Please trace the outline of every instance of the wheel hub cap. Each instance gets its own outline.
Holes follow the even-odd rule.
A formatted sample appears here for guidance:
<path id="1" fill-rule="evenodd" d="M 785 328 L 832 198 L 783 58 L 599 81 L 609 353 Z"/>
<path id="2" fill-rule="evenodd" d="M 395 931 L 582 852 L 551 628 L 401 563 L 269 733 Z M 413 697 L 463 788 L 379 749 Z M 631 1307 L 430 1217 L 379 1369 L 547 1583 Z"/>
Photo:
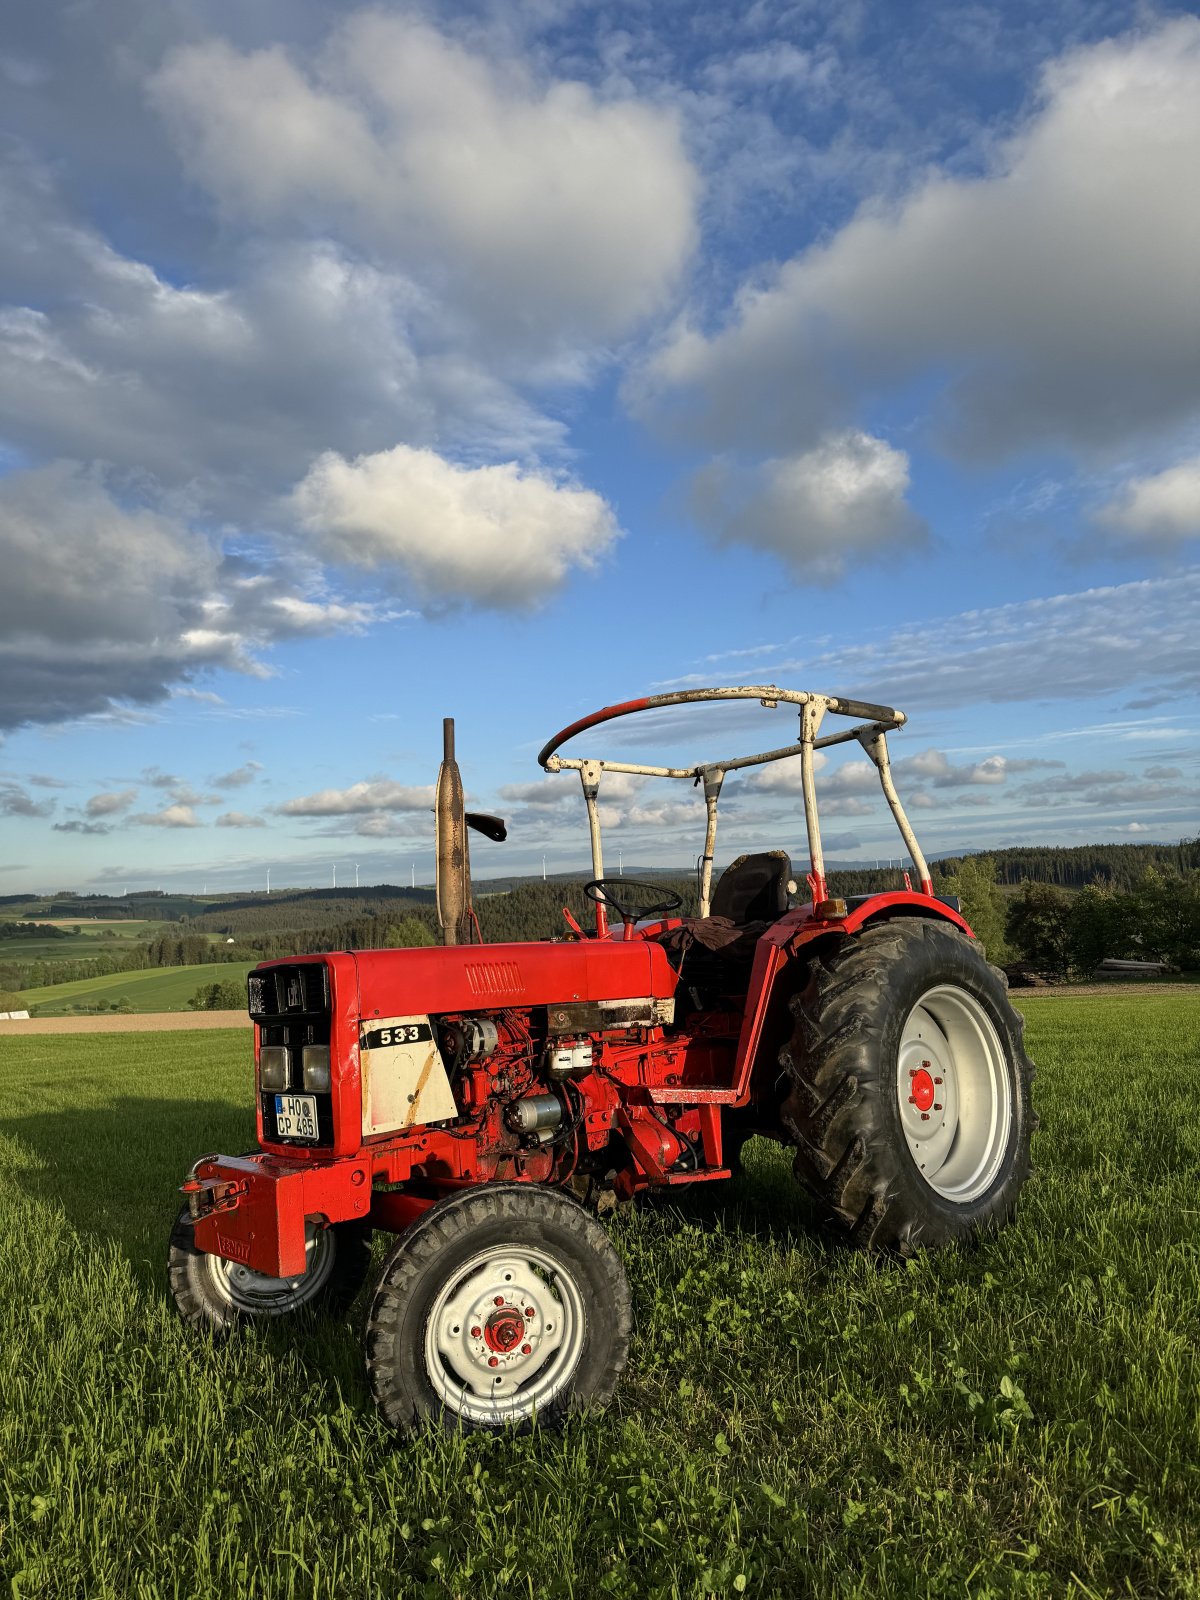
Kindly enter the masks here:
<path id="1" fill-rule="evenodd" d="M 525 1320 L 515 1308 L 505 1308 L 494 1312 L 490 1315 L 484 1327 L 484 1339 L 490 1350 L 501 1353 L 507 1353 L 520 1343 L 525 1334 Z"/>
<path id="2" fill-rule="evenodd" d="M 913 1072 L 910 1082 L 912 1093 L 912 1103 L 916 1105 L 918 1111 L 924 1113 L 929 1111 L 936 1098 L 934 1080 L 927 1068 L 923 1066 Z"/>

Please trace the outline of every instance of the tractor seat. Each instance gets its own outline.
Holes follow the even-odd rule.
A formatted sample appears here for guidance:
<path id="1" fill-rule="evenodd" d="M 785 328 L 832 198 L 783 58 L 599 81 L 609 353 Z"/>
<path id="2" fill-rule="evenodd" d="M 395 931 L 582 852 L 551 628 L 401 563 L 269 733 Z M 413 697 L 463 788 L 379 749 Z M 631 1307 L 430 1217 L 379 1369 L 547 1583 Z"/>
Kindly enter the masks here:
<path id="1" fill-rule="evenodd" d="M 711 916 L 726 918 L 739 927 L 758 922 L 773 923 L 787 911 L 789 891 L 794 889 L 790 856 L 784 849 L 740 856 L 727 867 L 718 882 L 712 897 Z"/>

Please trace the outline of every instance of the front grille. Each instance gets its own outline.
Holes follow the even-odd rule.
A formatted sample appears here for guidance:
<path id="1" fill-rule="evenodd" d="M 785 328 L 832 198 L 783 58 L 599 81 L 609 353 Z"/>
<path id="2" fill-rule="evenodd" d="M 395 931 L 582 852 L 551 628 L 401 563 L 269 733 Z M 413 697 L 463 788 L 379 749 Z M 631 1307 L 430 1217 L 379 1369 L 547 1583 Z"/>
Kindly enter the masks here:
<path id="1" fill-rule="evenodd" d="M 248 1001 L 251 1018 L 260 1026 L 260 1046 L 285 1046 L 289 1049 L 290 1063 L 288 1093 L 304 1093 L 300 1052 L 305 1044 L 331 1045 L 332 1015 L 328 968 L 321 962 L 281 966 L 250 973 L 248 980 Z M 267 1090 L 260 1093 L 264 1140 L 312 1147 L 333 1146 L 332 1094 L 316 1094 L 318 1136 L 315 1141 L 278 1136 L 275 1103 L 276 1091 Z"/>

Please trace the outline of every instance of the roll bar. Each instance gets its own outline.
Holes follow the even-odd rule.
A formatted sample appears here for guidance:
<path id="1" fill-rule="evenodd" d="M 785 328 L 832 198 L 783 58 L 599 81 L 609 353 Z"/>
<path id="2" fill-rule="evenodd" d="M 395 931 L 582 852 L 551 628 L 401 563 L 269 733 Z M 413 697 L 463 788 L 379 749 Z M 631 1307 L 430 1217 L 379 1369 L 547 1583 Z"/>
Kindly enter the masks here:
<path id="1" fill-rule="evenodd" d="M 814 751 L 856 740 L 879 772 L 882 791 L 919 877 L 922 894 L 933 895 L 928 866 L 894 787 L 886 738 L 887 732 L 905 725 L 905 714 L 892 708 L 837 696 L 761 685 L 692 689 L 645 697 L 603 708 L 573 723 L 553 737 L 539 752 L 538 761 L 545 771 L 579 770 L 588 814 L 594 878 L 603 877 L 602 845 L 598 809 L 599 788 L 604 771 L 685 780 L 703 786 L 707 817 L 704 853 L 700 862 L 700 915 L 709 915 L 719 795 L 726 773 L 799 755 L 810 863 L 809 883 L 815 905 L 828 898 L 816 797 Z M 559 747 L 583 732 L 627 715 L 679 705 L 753 699 L 770 710 L 785 702 L 799 707 L 800 735 L 795 743 L 752 755 L 699 763 L 690 767 L 672 767 L 559 755 Z M 862 720 L 854 726 L 821 736 L 819 731 L 827 713 Z M 606 928 L 603 905 L 597 904 L 597 932 Z"/>

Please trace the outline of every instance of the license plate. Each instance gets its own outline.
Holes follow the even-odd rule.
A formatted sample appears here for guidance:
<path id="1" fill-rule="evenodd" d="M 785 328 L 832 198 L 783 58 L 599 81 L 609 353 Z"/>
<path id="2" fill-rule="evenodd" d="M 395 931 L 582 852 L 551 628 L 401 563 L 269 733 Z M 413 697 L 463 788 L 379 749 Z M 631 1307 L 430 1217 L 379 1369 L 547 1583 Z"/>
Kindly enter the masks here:
<path id="1" fill-rule="evenodd" d="M 316 1140 L 318 1136 L 316 1097 L 307 1095 L 290 1095 L 276 1094 L 275 1099 L 276 1123 L 277 1136 L 283 1138 L 296 1138 Z"/>

